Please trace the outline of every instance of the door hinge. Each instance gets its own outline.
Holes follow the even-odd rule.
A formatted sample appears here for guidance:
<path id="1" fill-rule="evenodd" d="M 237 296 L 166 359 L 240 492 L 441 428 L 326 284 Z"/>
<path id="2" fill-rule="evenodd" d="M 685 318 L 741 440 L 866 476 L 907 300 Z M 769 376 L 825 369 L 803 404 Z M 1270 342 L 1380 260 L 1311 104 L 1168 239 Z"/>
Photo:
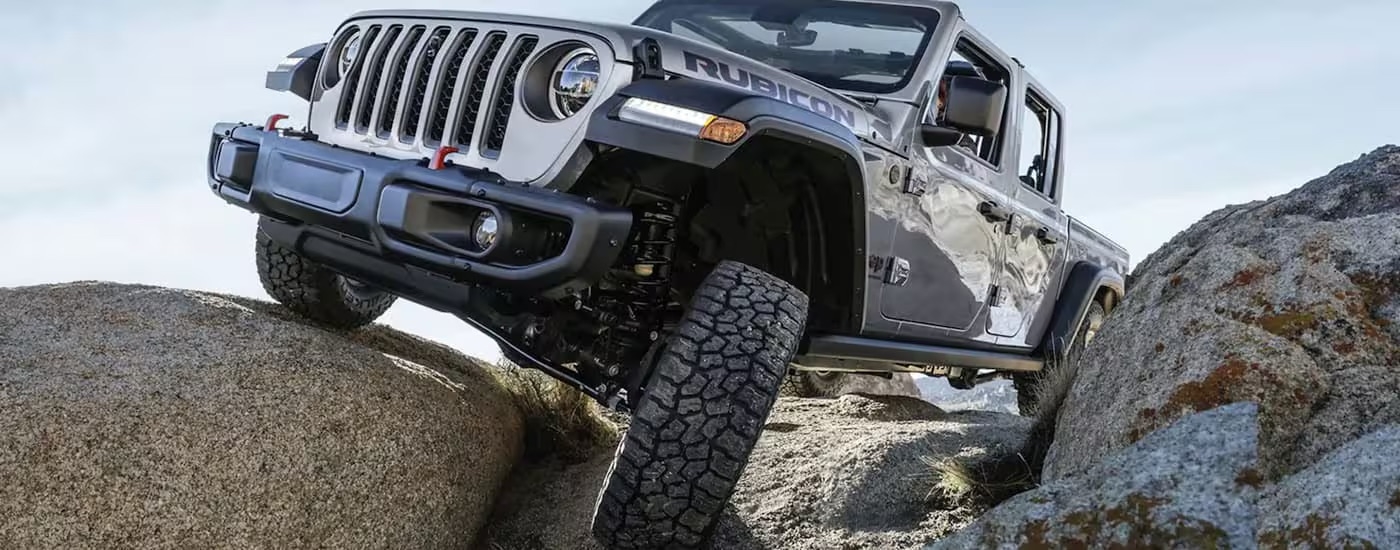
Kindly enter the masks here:
<path id="1" fill-rule="evenodd" d="M 905 177 L 903 189 L 904 193 L 916 196 L 921 196 L 926 192 L 927 183 L 924 178 L 912 176 L 913 170 L 908 170 L 909 175 Z"/>
<path id="2" fill-rule="evenodd" d="M 907 282 L 911 273 L 910 263 L 906 260 L 897 256 L 892 256 L 888 261 L 886 266 L 885 283 L 897 286 L 904 286 Z"/>

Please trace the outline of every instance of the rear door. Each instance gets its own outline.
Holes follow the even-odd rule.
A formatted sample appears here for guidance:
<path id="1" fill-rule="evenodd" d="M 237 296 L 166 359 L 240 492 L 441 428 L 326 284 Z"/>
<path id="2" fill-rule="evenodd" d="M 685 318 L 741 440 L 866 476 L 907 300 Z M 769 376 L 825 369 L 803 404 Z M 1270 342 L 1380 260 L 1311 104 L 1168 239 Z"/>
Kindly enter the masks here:
<path id="1" fill-rule="evenodd" d="M 900 199 L 898 220 L 892 239 L 893 270 L 905 274 L 885 286 L 881 298 L 882 315 L 902 322 L 899 335 L 915 339 L 980 339 L 991 345 L 993 338 L 984 334 L 987 305 L 1003 265 L 1006 223 L 1011 213 L 1009 206 L 1013 199 L 1006 193 L 1004 176 L 1011 168 L 1004 163 L 1009 137 L 1003 132 L 998 136 L 968 139 L 960 145 L 919 149 L 914 157 L 908 184 Z M 1011 85 L 1009 61 L 981 46 L 971 34 L 964 34 L 958 42 L 953 59 L 967 60 L 983 70 L 987 78 Z M 1001 127 L 1008 128 L 1007 118 L 1016 112 L 1008 106 Z M 934 121 L 938 115 L 931 107 L 925 120 Z"/>
<path id="2" fill-rule="evenodd" d="M 1017 95 L 1018 127 L 1013 194 L 1014 213 L 1007 238 L 1005 261 L 998 286 L 998 295 L 991 308 L 989 332 L 999 336 L 998 345 L 1031 348 L 1037 344 L 1053 312 L 1054 296 L 1062 281 L 1068 240 L 1068 220 L 1059 203 L 1060 195 L 1063 129 L 1062 111 L 1039 86 L 1023 74 L 1020 80 L 1026 84 Z"/>

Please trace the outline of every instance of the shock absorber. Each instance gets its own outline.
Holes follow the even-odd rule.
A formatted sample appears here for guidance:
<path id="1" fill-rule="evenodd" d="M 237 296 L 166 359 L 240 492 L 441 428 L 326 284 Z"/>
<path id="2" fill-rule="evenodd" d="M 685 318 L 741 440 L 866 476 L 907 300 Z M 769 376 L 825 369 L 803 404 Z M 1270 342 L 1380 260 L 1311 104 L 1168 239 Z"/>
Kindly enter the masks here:
<path id="1" fill-rule="evenodd" d="M 654 200 L 639 208 L 637 220 L 637 231 L 633 244 L 631 258 L 631 275 L 623 287 L 626 315 L 619 327 L 617 343 L 626 348 L 629 355 L 644 351 L 656 337 L 661 315 L 669 300 L 672 267 L 677 237 L 677 220 L 679 216 L 679 207 L 675 202 L 667 200 Z"/>
<path id="2" fill-rule="evenodd" d="M 639 229 L 633 261 L 633 273 L 637 278 L 635 284 L 638 291 L 633 293 L 632 305 L 648 309 L 662 307 L 669 290 L 670 278 L 676 241 L 676 223 L 679 216 L 679 207 L 675 202 L 659 200 L 649 204 L 640 211 Z"/>

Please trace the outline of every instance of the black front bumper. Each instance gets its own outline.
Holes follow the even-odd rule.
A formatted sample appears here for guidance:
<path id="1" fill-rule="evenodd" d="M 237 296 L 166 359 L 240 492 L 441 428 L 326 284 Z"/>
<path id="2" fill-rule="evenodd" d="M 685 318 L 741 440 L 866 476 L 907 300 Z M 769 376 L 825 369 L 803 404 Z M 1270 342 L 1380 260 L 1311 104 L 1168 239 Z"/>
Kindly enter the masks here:
<path id="1" fill-rule="evenodd" d="M 396 160 L 337 147 L 244 124 L 221 123 L 214 127 L 209 154 L 209 186 L 225 201 L 261 215 L 260 228 L 276 241 L 317 262 L 353 278 L 441 310 L 461 312 L 471 285 L 487 285 L 515 292 L 559 298 L 589 286 L 614 264 L 631 228 L 631 212 L 564 193 L 502 181 L 488 173 L 452 167 L 433 171 L 424 161 Z M 471 224 L 482 210 L 494 213 L 499 221 L 498 243 L 482 251 L 470 243 Z"/>

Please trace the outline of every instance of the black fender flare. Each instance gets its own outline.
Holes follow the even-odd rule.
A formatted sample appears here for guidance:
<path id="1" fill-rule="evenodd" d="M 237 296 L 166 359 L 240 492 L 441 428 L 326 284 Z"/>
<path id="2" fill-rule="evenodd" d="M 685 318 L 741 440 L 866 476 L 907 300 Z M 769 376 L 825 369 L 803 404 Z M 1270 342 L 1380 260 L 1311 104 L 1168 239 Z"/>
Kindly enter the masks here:
<path id="1" fill-rule="evenodd" d="M 323 42 L 304 47 L 288 54 L 284 61 L 266 74 L 265 87 L 270 90 L 282 92 L 291 92 L 304 99 L 310 101 L 316 88 L 315 81 L 327 45 Z"/>
<path id="2" fill-rule="evenodd" d="M 677 78 L 668 80 L 646 79 L 633 82 L 605 101 L 591 114 L 585 140 L 709 168 L 718 167 L 749 142 L 761 136 L 772 136 L 816 148 L 843 160 L 858 180 L 863 172 L 863 157 L 859 140 L 849 128 L 829 118 L 776 99 L 733 87 L 692 79 Z M 691 109 L 747 123 L 749 130 L 739 142 L 729 145 L 706 141 L 694 137 L 619 120 L 617 114 L 623 102 L 634 97 Z"/>
<path id="3" fill-rule="evenodd" d="M 829 267 L 837 270 L 844 263 L 850 271 L 850 288 L 842 291 L 849 293 L 853 312 L 863 311 L 868 235 L 866 157 L 861 141 L 850 128 L 832 119 L 777 99 L 734 87 L 693 79 L 673 78 L 668 80 L 642 79 L 627 85 L 600 105 L 591 116 L 585 140 L 711 169 L 718 168 L 749 144 L 759 139 L 780 139 L 836 159 L 844 167 L 850 195 L 844 204 L 830 204 L 830 208 L 848 209 L 852 227 L 845 228 L 851 232 L 850 249 L 829 252 Z M 619 120 L 617 114 L 623 103 L 634 97 L 691 109 L 747 123 L 748 131 L 738 143 L 728 145 L 702 140 L 696 137 Z M 862 323 L 858 313 L 854 319 L 842 319 L 854 329 Z"/>
<path id="4" fill-rule="evenodd" d="M 1053 317 L 1036 355 L 1048 360 L 1063 361 L 1078 334 L 1078 327 L 1101 290 L 1107 289 L 1116 301 L 1124 296 L 1125 284 L 1122 275 L 1112 270 L 1089 261 L 1079 261 L 1071 268 L 1061 289 Z"/>

